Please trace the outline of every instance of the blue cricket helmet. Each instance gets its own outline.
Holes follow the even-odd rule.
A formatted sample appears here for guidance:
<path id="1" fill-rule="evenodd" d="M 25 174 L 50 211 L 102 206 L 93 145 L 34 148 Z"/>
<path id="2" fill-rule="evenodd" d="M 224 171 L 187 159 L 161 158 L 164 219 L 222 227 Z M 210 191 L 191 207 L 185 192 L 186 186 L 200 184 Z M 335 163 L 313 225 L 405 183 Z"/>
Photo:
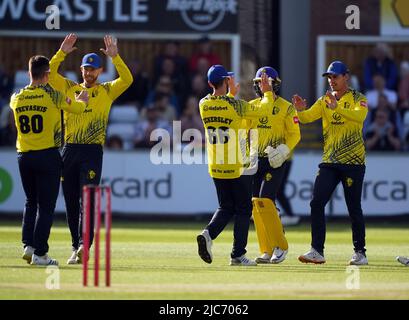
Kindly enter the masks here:
<path id="1" fill-rule="evenodd" d="M 268 77 L 274 80 L 277 79 L 281 81 L 279 78 L 278 72 L 273 68 L 269 66 L 266 66 L 259 68 L 256 73 L 255 78 L 253 79 L 254 81 L 261 80 L 261 77 L 263 73 L 266 73 Z"/>
<path id="2" fill-rule="evenodd" d="M 281 80 L 277 71 L 273 68 L 269 66 L 265 66 L 258 69 L 254 78 L 253 81 L 255 85 L 258 89 L 256 88 L 255 89 L 258 95 L 262 96 L 259 91 L 259 89 L 257 82 L 259 82 L 263 73 L 266 73 L 269 79 L 271 79 L 271 83 L 273 88 L 274 93 L 278 93 L 279 90 L 281 85 Z"/>

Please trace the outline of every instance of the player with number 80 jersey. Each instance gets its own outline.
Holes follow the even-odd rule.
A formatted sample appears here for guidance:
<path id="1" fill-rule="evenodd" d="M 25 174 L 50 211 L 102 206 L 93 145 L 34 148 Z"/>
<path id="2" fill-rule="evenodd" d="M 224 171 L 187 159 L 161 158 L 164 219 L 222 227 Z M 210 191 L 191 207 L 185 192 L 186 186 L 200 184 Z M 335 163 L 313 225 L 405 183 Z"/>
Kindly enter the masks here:
<path id="1" fill-rule="evenodd" d="M 24 152 L 40 150 L 51 148 L 60 147 L 62 138 L 61 135 L 61 117 L 60 110 L 64 110 L 73 113 L 83 113 L 86 104 L 74 101 L 72 104 L 67 103 L 67 99 L 64 94 L 54 89 L 48 84 L 38 86 L 28 86 L 12 96 L 10 106 L 14 113 L 16 126 L 18 131 L 16 146 L 18 152 Z"/>

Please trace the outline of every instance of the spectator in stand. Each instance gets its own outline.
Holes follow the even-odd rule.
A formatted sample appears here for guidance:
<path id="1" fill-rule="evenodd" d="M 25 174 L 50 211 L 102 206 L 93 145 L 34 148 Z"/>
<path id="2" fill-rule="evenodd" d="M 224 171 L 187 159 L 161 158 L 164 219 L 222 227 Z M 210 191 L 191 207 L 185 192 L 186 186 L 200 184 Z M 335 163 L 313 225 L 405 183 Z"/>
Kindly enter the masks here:
<path id="1" fill-rule="evenodd" d="M 172 135 L 172 129 L 170 125 L 167 121 L 161 119 L 160 112 L 154 104 L 152 104 L 147 108 L 146 115 L 146 119 L 141 119 L 137 123 L 135 129 L 135 133 L 134 144 L 135 148 L 150 148 L 157 143 L 160 138 L 158 135 L 158 132 L 154 132 L 154 130 L 159 129 L 163 129 L 169 132 L 170 136 Z M 150 137 L 152 133 L 152 138 Z"/>
<path id="2" fill-rule="evenodd" d="M 196 96 L 195 97 L 200 100 L 203 97 L 210 93 L 211 93 L 211 89 L 207 84 L 207 75 L 205 79 L 199 73 L 195 73 L 191 79 L 190 88 L 190 95 Z M 187 103 L 184 105 L 186 106 L 189 104 Z"/>
<path id="3" fill-rule="evenodd" d="M 178 98 L 174 92 L 173 84 L 171 79 L 169 76 L 163 75 L 159 78 L 159 79 L 155 86 L 155 88 L 150 90 L 145 101 L 144 105 L 147 106 L 151 105 L 154 101 L 155 95 L 159 93 L 167 94 L 168 95 L 170 100 L 170 104 L 176 109 L 178 115 L 179 115 L 181 110 Z"/>
<path id="4" fill-rule="evenodd" d="M 200 58 L 204 58 L 207 62 L 207 66 L 210 67 L 209 66 L 221 64 L 221 60 L 219 56 L 216 54 L 212 52 L 212 43 L 208 36 L 204 36 L 198 40 L 198 47 L 196 51 L 191 57 L 189 63 L 190 73 L 194 73 L 198 71 L 198 66 Z M 207 69 L 206 72 L 207 74 Z"/>
<path id="5" fill-rule="evenodd" d="M 9 107 L 9 104 L 5 104 L 2 108 L 0 106 L 0 146 L 15 146 L 17 137 L 17 130 L 15 124 L 14 117 L 13 113 Z"/>
<path id="6" fill-rule="evenodd" d="M 174 62 L 175 68 L 175 72 L 182 75 L 186 75 L 188 71 L 187 64 L 187 59 L 180 55 L 179 51 L 180 47 L 180 43 L 177 41 L 168 41 L 165 45 L 163 53 L 156 57 L 154 61 L 154 77 L 155 79 L 159 78 L 165 59 L 170 59 Z"/>
<path id="7" fill-rule="evenodd" d="M 200 74 L 203 78 L 207 80 L 207 71 L 210 67 L 209 61 L 204 57 L 201 57 L 198 59 L 196 73 Z"/>
<path id="8" fill-rule="evenodd" d="M 367 150 L 378 151 L 397 151 L 401 149 L 401 142 L 399 138 L 398 132 L 395 126 L 388 120 L 389 116 L 387 111 L 379 109 L 375 111 L 375 118 L 373 123 L 369 127 L 365 136 L 366 142 L 366 146 Z"/>
<path id="9" fill-rule="evenodd" d="M 363 131 L 365 135 L 369 127 L 374 121 L 377 110 L 381 110 L 385 111 L 388 115 L 388 119 L 391 124 L 397 129 L 398 135 L 402 140 L 404 136 L 402 118 L 400 114 L 395 107 L 395 109 L 389 102 L 387 98 L 384 94 L 380 94 L 378 98 L 378 103 L 376 107 L 370 110 L 364 124 Z"/>
<path id="10" fill-rule="evenodd" d="M 404 60 L 401 64 L 400 69 L 400 80 L 398 92 L 399 94 L 399 108 L 402 116 L 403 118 L 409 109 L 409 62 Z"/>
<path id="11" fill-rule="evenodd" d="M 199 130 L 194 133 L 194 139 L 198 144 L 203 145 L 205 141 L 205 133 L 203 123 L 201 119 L 198 106 L 199 104 L 199 99 L 195 96 L 191 95 L 187 100 L 181 119 L 181 128 L 182 134 L 189 129 L 194 129 Z M 193 139 L 193 137 L 190 138 Z"/>
<path id="12" fill-rule="evenodd" d="M 106 141 L 106 145 L 107 149 L 112 150 L 123 150 L 123 141 L 121 137 L 117 135 L 111 135 Z"/>
<path id="13" fill-rule="evenodd" d="M 181 106 L 183 104 L 187 90 L 187 86 L 186 75 L 181 73 L 177 71 L 175 63 L 171 58 L 166 58 L 163 60 L 162 67 L 159 77 L 168 76 L 171 80 L 173 85 L 173 89 Z M 155 84 L 158 81 L 154 81 Z M 180 111 L 182 110 L 177 110 Z"/>
<path id="14" fill-rule="evenodd" d="M 175 108 L 170 104 L 169 95 L 162 93 L 157 93 L 155 96 L 153 104 L 154 106 L 158 111 L 161 119 L 166 121 L 171 124 L 171 123 L 177 119 L 176 112 Z M 144 108 L 141 112 L 141 116 L 140 114 L 141 119 L 146 119 L 149 108 Z"/>
<path id="15" fill-rule="evenodd" d="M 128 104 L 135 105 L 139 109 L 141 108 L 146 98 L 149 88 L 149 78 L 146 72 L 142 69 L 142 63 L 138 59 L 134 59 L 129 65 L 129 68 L 133 76 L 134 81 L 128 89 L 121 95 L 120 95 L 116 101 L 116 104 Z"/>
<path id="16" fill-rule="evenodd" d="M 386 97 L 388 103 L 393 110 L 397 109 L 396 108 L 398 97 L 396 92 L 385 87 L 385 81 L 384 77 L 380 74 L 377 74 L 373 76 L 373 81 L 374 89 L 366 92 L 366 96 L 368 101 L 368 105 L 370 109 L 373 109 L 377 107 L 379 98 L 382 95 Z"/>
<path id="17" fill-rule="evenodd" d="M 395 63 L 391 57 L 391 51 L 389 47 L 384 43 L 378 43 L 374 49 L 372 56 L 366 59 L 364 67 L 364 85 L 366 91 L 374 89 L 373 76 L 377 74 L 381 74 L 386 81 L 386 88 L 392 90 L 397 90 L 397 85 L 398 75 L 397 68 Z"/>
<path id="18" fill-rule="evenodd" d="M 13 89 L 13 78 L 6 74 L 2 65 L 0 65 L 0 110 L 6 104 L 10 101 L 10 99 Z"/>

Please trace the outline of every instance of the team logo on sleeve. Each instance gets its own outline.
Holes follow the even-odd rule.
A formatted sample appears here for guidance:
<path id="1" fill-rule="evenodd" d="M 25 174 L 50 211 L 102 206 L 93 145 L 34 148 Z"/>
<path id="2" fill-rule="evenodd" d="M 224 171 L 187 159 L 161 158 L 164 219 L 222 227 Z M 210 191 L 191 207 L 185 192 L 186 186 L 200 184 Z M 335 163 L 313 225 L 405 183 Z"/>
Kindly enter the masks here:
<path id="1" fill-rule="evenodd" d="M 367 108 L 368 106 L 366 101 L 361 101 L 360 104 L 361 107 Z"/>
<path id="2" fill-rule="evenodd" d="M 293 119 L 294 124 L 299 124 L 299 120 L 298 116 L 294 116 Z"/>

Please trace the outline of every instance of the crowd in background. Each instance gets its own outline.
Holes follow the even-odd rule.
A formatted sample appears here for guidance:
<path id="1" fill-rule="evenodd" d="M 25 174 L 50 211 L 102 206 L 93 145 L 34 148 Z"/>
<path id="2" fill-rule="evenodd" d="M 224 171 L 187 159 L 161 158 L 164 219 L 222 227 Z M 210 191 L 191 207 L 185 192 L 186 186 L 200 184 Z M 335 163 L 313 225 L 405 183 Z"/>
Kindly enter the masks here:
<path id="1" fill-rule="evenodd" d="M 198 41 L 196 50 L 191 57 L 185 57 L 180 54 L 180 43 L 176 41 L 165 42 L 161 53 L 153 61 L 153 74 L 147 74 L 138 59 L 127 62 L 133 74 L 134 81 L 130 88 L 115 101 L 108 126 L 106 144 L 108 149 L 127 150 L 150 147 L 157 142 L 151 140 L 151 132 L 156 129 L 165 129 L 172 137 L 173 121 L 180 120 L 182 133 L 187 129 L 196 129 L 204 139 L 204 131 L 198 109 L 199 100 L 211 91 L 207 83 L 207 70 L 212 64 L 221 64 L 221 58 L 212 51 L 212 43 L 206 36 Z M 369 112 L 364 127 L 364 134 L 367 150 L 382 151 L 409 151 L 409 61 L 403 61 L 399 63 L 394 60 L 389 47 L 382 42 L 374 47 L 372 55 L 364 61 L 364 74 L 352 77 L 351 86 L 367 95 Z M 0 65 L 0 146 L 14 146 L 16 137 L 13 119 L 8 107 L 8 103 L 14 88 L 14 79 L 5 73 Z M 122 117 L 116 117 L 119 111 L 125 111 Z M 205 141 L 199 140 L 200 145 Z"/>

